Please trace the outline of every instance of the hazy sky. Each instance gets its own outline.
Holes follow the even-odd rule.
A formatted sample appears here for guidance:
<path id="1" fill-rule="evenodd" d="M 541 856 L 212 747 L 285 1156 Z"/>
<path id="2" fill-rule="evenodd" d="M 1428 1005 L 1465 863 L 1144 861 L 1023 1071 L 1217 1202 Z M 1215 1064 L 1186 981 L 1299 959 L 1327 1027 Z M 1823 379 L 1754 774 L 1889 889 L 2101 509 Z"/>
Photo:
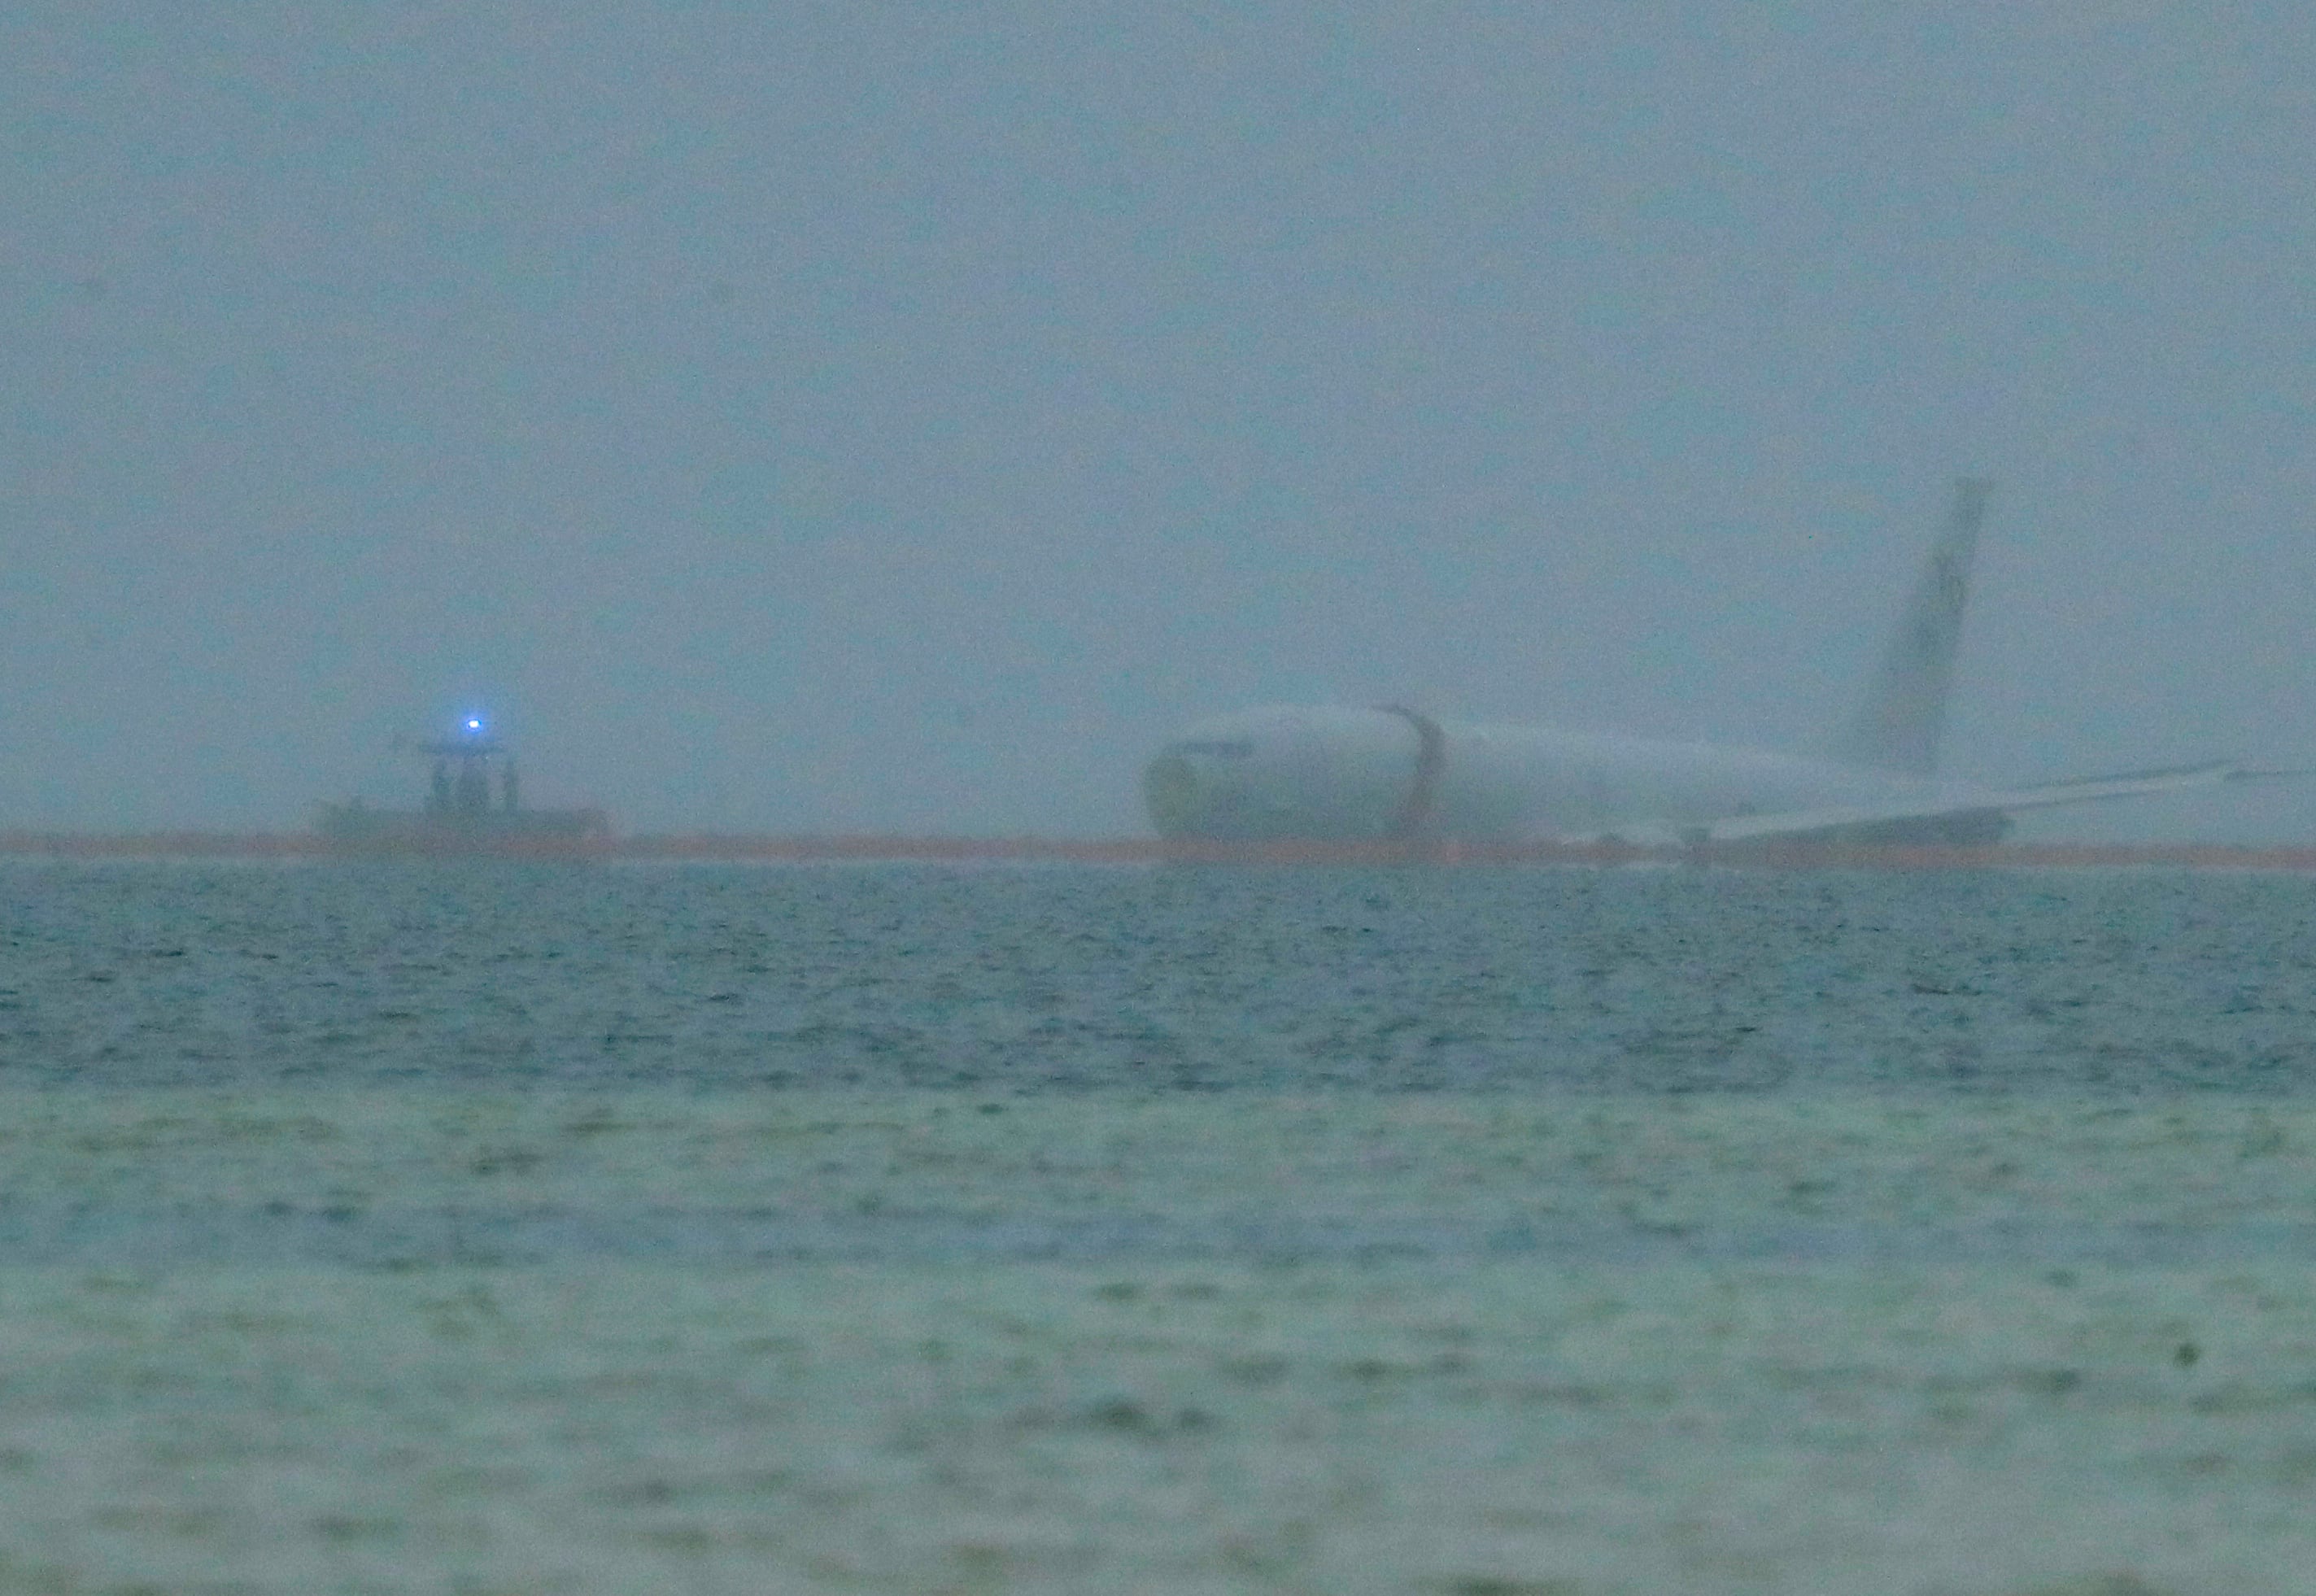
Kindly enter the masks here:
<path id="1" fill-rule="evenodd" d="M 1960 472 L 1998 479 L 1947 745 L 1954 771 L 2025 779 L 2222 754 L 2316 765 L 2316 14 L 2303 4 L 1156 4 L 11 2 L 0 37 L 0 826 L 300 826 L 324 796 L 415 799 L 424 772 L 390 743 L 487 706 L 521 751 L 530 796 L 604 803 L 622 826 L 1132 832 L 1141 760 L 1180 721 L 1257 701 L 1314 699 L 1812 747 L 1840 719 Z M 2072 832 L 2316 840 L 2316 783 L 2076 819 Z"/>

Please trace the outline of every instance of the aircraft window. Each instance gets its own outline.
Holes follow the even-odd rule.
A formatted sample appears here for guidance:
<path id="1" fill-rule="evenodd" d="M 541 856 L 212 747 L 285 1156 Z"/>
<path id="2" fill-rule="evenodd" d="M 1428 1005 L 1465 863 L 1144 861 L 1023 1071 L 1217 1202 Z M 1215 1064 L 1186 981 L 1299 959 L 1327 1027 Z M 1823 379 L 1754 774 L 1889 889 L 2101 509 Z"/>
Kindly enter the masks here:
<path id="1" fill-rule="evenodd" d="M 1168 751 L 1179 754 L 1201 754 L 1227 759 L 1242 759 L 1251 757 L 1253 752 L 1252 742 L 1244 740 L 1180 741 Z"/>

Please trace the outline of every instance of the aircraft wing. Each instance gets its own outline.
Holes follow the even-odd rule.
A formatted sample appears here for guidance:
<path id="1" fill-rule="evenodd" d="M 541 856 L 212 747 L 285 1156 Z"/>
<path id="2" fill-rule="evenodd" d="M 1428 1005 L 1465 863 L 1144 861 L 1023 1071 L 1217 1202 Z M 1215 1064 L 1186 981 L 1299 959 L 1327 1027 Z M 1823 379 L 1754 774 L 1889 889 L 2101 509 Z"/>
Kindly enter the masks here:
<path id="1" fill-rule="evenodd" d="M 2280 779 L 2309 772 L 2251 769 L 2232 762 L 2217 762 L 2005 788 L 1939 787 L 1905 800 L 1876 805 L 1833 806 L 1782 813 L 1739 816 L 1682 830 L 1679 841 L 1688 844 L 1825 838 L 1864 828 L 1895 827 L 1911 822 L 1953 821 L 2249 780 Z"/>

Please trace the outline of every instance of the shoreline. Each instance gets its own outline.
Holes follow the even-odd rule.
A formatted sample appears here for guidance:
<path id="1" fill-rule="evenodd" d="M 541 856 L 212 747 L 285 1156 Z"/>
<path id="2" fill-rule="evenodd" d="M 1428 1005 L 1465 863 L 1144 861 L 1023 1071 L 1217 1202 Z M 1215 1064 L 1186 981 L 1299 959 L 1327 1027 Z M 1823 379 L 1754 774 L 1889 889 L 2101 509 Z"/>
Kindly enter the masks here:
<path id="1" fill-rule="evenodd" d="M 1675 864 L 1784 869 L 1955 869 L 2150 867 L 2316 873 L 2316 846 L 2244 845 L 2194 843 L 2121 844 L 2018 843 L 1979 846 L 1731 845 L 1700 848 L 1645 847 L 1610 842 L 1492 845 L 1415 843 L 1184 843 L 1142 837 L 1085 838 L 815 834 L 659 834 L 589 840 L 576 846 L 500 846 L 351 850 L 313 832 L 254 833 L 175 829 L 139 833 L 0 831 L 0 857 L 58 859 L 276 860 L 501 858 L 546 861 L 1057 863 L 1456 868 Z"/>

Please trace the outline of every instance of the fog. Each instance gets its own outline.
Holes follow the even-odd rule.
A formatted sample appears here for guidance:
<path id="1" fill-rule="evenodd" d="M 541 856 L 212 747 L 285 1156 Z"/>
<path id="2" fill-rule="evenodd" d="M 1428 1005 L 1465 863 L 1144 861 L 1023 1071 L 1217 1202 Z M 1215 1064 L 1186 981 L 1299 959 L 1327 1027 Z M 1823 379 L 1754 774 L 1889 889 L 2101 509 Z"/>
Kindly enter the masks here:
<path id="1" fill-rule="evenodd" d="M 2220 755 L 2316 765 L 2308 637 L 2315 583 L 2316 19 L 2302 5 L 1599 6 L 500 4 L 12 4 L 0 29 L 0 827 L 299 827 L 324 797 L 415 801 L 424 770 L 393 745 L 481 707 L 517 747 L 534 800 L 600 802 L 622 827 L 1135 833 L 1139 763 L 1180 721 L 1257 701 L 1404 701 L 1435 712 L 1813 747 L 1845 713 L 1960 473 L 1997 481 L 1946 747 L 1955 773 L 2027 780 Z M 2039 834 L 2316 840 L 2316 781 L 2040 819 Z"/>

